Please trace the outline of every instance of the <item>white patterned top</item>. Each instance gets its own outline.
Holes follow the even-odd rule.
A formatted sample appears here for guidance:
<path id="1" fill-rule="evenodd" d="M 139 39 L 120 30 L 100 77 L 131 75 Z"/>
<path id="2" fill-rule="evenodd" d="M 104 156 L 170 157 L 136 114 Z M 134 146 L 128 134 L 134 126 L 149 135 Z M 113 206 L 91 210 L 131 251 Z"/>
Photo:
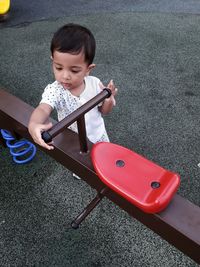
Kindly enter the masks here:
<path id="1" fill-rule="evenodd" d="M 101 89 L 99 85 L 100 81 L 99 79 L 93 76 L 85 76 L 85 88 L 79 97 L 72 95 L 70 91 L 63 88 L 63 87 L 60 83 L 56 81 L 51 84 L 47 85 L 42 95 L 42 99 L 40 103 L 45 103 L 56 109 L 59 121 L 63 119 L 79 107 L 101 92 Z M 106 131 L 104 121 L 101 114 L 97 106 L 85 114 L 85 121 L 87 136 L 90 141 L 94 143 L 101 141 L 109 141 Z M 77 124 L 73 123 L 69 128 L 77 133 Z"/>

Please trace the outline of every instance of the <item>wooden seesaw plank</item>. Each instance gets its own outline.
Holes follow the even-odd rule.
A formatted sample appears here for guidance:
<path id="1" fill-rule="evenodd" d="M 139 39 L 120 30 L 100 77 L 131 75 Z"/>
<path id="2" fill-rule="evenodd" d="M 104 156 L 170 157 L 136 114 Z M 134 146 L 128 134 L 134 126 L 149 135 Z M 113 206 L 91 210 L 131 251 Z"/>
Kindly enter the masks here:
<path id="1" fill-rule="evenodd" d="M 106 193 L 106 197 L 131 215 L 177 248 L 198 263 L 200 263 L 200 208 L 178 194 L 175 195 L 171 202 L 165 210 L 157 214 L 147 214 L 137 208 L 125 199 L 113 191 L 109 189 Z M 54 143 L 55 149 L 50 151 L 40 148 L 42 150 L 64 166 L 81 177 L 84 180 L 93 188 L 99 191 L 106 186 L 100 181 L 100 180 L 94 171 L 90 158 L 90 153 L 80 153 L 80 147 L 78 135 L 67 129 L 54 138 Z M 9 130 L 18 136 L 27 138 L 32 141 L 27 129 L 29 119 L 32 112 L 33 108 L 18 98 L 10 94 L 4 90 L 0 88 L 0 128 Z M 91 149 L 92 143 L 88 142 L 88 148 Z"/>

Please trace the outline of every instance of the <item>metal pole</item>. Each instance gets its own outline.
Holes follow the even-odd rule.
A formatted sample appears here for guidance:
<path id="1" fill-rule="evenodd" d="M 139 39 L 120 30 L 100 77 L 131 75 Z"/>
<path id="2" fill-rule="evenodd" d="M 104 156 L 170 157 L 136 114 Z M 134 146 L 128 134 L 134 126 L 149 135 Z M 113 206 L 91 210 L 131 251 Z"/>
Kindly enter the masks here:
<path id="1" fill-rule="evenodd" d="M 78 120 L 79 118 L 97 105 L 105 99 L 110 97 L 111 95 L 111 90 L 107 88 L 104 88 L 100 93 L 90 100 L 73 112 L 68 116 L 56 124 L 48 131 L 43 132 L 42 135 L 43 140 L 47 143 L 52 141 L 52 137 L 53 138 L 60 133 L 66 128 L 74 122 Z"/>

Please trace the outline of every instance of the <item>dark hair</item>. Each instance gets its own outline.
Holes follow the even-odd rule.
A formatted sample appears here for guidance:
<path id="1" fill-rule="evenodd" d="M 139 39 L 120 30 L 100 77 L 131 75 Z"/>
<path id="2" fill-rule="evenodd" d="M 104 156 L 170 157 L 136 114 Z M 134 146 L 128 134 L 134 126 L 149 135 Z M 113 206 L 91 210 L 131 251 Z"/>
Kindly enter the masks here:
<path id="1" fill-rule="evenodd" d="M 62 52 L 64 53 L 79 54 L 82 50 L 85 56 L 85 60 L 88 64 L 88 65 L 92 63 L 95 55 L 95 51 L 96 47 L 95 39 L 92 33 L 86 28 L 80 25 L 70 23 L 63 26 L 56 31 L 52 39 L 50 48 L 52 56 L 53 56 L 54 51 Z"/>

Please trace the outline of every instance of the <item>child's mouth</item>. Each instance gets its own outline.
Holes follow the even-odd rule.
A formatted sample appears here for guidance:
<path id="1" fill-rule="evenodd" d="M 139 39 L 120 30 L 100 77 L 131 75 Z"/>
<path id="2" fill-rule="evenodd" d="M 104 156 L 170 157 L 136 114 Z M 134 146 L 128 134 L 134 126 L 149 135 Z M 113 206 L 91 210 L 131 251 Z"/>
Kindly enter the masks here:
<path id="1" fill-rule="evenodd" d="M 70 89 L 71 85 L 68 83 L 62 83 L 62 85 L 64 88 L 65 89 Z"/>

